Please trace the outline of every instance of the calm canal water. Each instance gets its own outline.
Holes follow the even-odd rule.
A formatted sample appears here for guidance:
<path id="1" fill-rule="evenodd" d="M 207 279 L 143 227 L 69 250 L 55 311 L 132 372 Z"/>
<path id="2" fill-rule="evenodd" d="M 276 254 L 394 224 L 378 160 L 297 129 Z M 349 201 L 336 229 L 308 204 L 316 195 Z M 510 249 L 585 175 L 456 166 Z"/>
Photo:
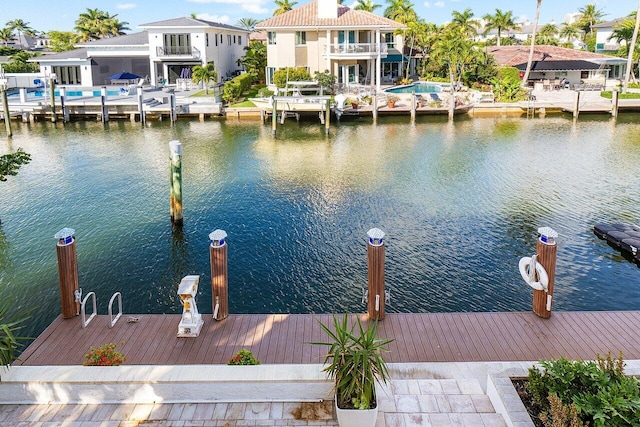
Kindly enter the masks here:
<path id="1" fill-rule="evenodd" d="M 576 123 L 566 117 L 457 119 L 453 124 L 441 118 L 421 118 L 412 126 L 407 117 L 381 119 L 376 126 L 368 119 L 332 126 L 330 138 L 316 121 L 285 124 L 275 140 L 259 121 L 180 121 L 175 127 L 157 121 L 144 128 L 130 122 L 53 124 L 17 125 L 13 141 L 0 140 L 0 154 L 21 147 L 33 155 L 33 161 L 0 186 L 0 285 L 3 300 L 11 302 L 12 312 L 33 309 L 28 335 L 39 334 L 60 312 L 55 233 L 65 226 L 76 229 L 80 287 L 97 293 L 99 314 L 106 314 L 108 300 L 115 291 L 122 291 L 125 313 L 180 313 L 175 293 L 180 279 L 186 274 L 201 274 L 198 302 L 201 311 L 211 313 L 208 234 L 218 227 L 228 231 L 230 306 L 231 313 L 302 313 L 366 311 L 360 301 L 361 287 L 366 286 L 366 230 L 376 226 L 387 233 L 387 287 L 392 293 L 390 312 L 529 311 L 533 292 L 522 282 L 517 267 L 519 258 L 534 253 L 537 227 L 550 226 L 560 232 L 554 310 L 640 310 L 640 270 L 591 233 L 596 222 L 637 222 L 640 203 L 640 122 L 637 115 L 622 115 L 617 123 L 607 117 L 584 116 Z M 173 231 L 168 210 L 168 142 L 174 138 L 183 142 L 184 228 Z"/>

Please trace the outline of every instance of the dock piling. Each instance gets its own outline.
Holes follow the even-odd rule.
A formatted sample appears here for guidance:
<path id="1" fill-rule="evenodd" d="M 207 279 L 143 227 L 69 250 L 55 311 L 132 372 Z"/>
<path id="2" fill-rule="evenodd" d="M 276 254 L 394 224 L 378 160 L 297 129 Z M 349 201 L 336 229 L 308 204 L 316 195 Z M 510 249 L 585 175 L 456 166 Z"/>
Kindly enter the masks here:
<path id="1" fill-rule="evenodd" d="M 69 228 L 64 228 L 53 236 L 58 240 L 57 247 L 57 254 L 61 300 L 61 314 L 64 319 L 68 319 L 77 315 L 78 311 L 77 302 L 75 297 L 76 293 L 79 289 L 78 284 L 77 256 L 75 239 L 74 235 L 75 231 Z"/>
<path id="2" fill-rule="evenodd" d="M 538 261 L 546 271 L 548 278 L 548 285 L 547 290 L 540 290 L 534 289 L 533 294 L 533 312 L 538 316 L 542 318 L 549 318 L 551 314 L 553 294 L 554 290 L 555 272 L 557 252 L 557 245 L 556 241 L 558 234 L 552 229 L 548 227 L 538 228 L 539 236 L 536 243 L 536 252 L 538 256 Z"/>
<path id="3" fill-rule="evenodd" d="M 573 118 L 576 119 L 577 119 L 579 115 L 580 95 L 580 91 L 575 91 L 574 103 L 573 114 Z"/>
<path id="4" fill-rule="evenodd" d="M 70 118 L 68 108 L 65 104 L 66 96 L 66 88 L 62 87 L 59 90 L 60 94 L 60 98 L 61 110 L 63 118 L 63 123 L 66 123 L 70 121 Z"/>
<path id="5" fill-rule="evenodd" d="M 272 108 L 272 128 L 271 132 L 274 137 L 276 136 L 277 126 L 277 102 L 274 98 Z"/>
<path id="6" fill-rule="evenodd" d="M 175 93 L 171 93 L 169 98 L 170 102 L 170 115 L 171 123 L 173 124 L 175 123 L 177 119 L 176 104 L 176 98 Z"/>
<path id="7" fill-rule="evenodd" d="M 183 225 L 182 191 L 182 166 L 181 162 L 182 154 L 182 147 L 180 141 L 174 140 L 169 142 L 170 154 L 170 177 L 171 181 L 170 196 L 170 212 L 172 223 L 176 225 Z"/>
<path id="8" fill-rule="evenodd" d="M 331 112 L 330 105 L 330 101 L 328 98 L 326 101 L 326 108 L 325 115 L 326 113 L 325 122 L 325 134 L 327 135 L 329 134 L 330 126 L 330 116 Z"/>
<path id="9" fill-rule="evenodd" d="M 617 90 L 613 90 L 612 95 L 612 108 L 611 113 L 614 118 L 618 118 L 619 102 L 619 93 Z"/>
<path id="10" fill-rule="evenodd" d="M 412 123 L 414 120 L 415 122 L 416 114 L 416 98 L 415 91 L 412 91 L 411 94 L 411 114 L 410 114 Z"/>
<path id="11" fill-rule="evenodd" d="M 377 119 L 378 113 L 378 108 L 377 95 L 373 95 L 372 98 L 372 111 L 373 119 L 374 123 Z"/>
<path id="12" fill-rule="evenodd" d="M 211 241 L 210 248 L 211 279 L 212 293 L 212 298 L 213 318 L 216 320 L 223 320 L 227 318 L 229 313 L 228 306 L 228 275 L 227 264 L 228 264 L 226 239 L 227 235 L 225 230 L 217 229 L 208 235 Z"/>
<path id="13" fill-rule="evenodd" d="M 9 109 L 7 95 L 4 84 L 0 82 L 0 95 L 2 99 L 3 113 L 6 131 L 7 133 L 7 137 L 11 137 L 12 135 L 10 112 Z"/>
<path id="14" fill-rule="evenodd" d="M 384 319 L 385 313 L 386 296 L 385 289 L 385 259 L 384 232 L 377 228 L 373 228 L 368 231 L 367 257 L 368 275 L 367 302 L 367 310 L 369 319 L 376 320 L 380 320 Z"/>
<path id="15" fill-rule="evenodd" d="M 141 124 L 144 125 L 145 123 L 145 116 L 144 109 L 143 94 L 142 90 L 139 90 L 136 95 L 137 95 L 138 110 Z"/>
<path id="16" fill-rule="evenodd" d="M 50 93 L 50 97 L 51 115 L 52 113 L 51 119 L 52 123 L 56 123 L 57 121 L 57 117 L 55 107 L 55 82 L 54 78 L 50 78 L 49 81 L 50 83 L 49 87 Z"/>
<path id="17" fill-rule="evenodd" d="M 102 123 L 105 123 L 109 121 L 109 116 L 108 107 L 106 106 L 107 96 L 107 90 L 106 86 L 102 86 L 104 87 L 101 87 L 101 119 Z"/>

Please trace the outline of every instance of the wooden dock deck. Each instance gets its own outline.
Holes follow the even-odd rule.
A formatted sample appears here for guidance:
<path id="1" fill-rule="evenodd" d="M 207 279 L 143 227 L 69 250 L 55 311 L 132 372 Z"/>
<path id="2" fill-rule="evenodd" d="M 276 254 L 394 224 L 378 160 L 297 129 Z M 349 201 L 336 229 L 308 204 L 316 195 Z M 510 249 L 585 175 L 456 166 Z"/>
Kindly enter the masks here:
<path id="1" fill-rule="evenodd" d="M 90 347 L 114 342 L 127 358 L 126 364 L 163 365 L 198 364 L 224 364 L 238 349 L 250 349 L 263 364 L 293 364 L 322 363 L 325 348 L 308 343 L 326 339 L 317 321 L 331 322 L 331 314 L 246 314 L 230 315 L 226 320 L 218 322 L 204 314 L 205 323 L 198 338 L 175 338 L 181 315 L 144 314 L 140 315 L 125 315 L 111 330 L 108 326 L 108 316 L 98 316 L 83 330 L 78 317 L 66 320 L 59 317 L 24 351 L 16 365 L 80 365 Z M 616 356 L 621 349 L 626 359 L 640 359 L 640 337 L 637 333 L 640 322 L 640 311 L 617 311 L 613 312 L 554 312 L 550 319 L 541 319 L 532 313 L 514 312 L 481 313 L 389 314 L 380 323 L 380 336 L 395 339 L 389 346 L 388 361 L 396 363 L 423 362 L 501 361 L 532 361 L 563 356 L 573 359 L 594 359 L 597 353 L 604 354 L 610 351 Z M 139 322 L 127 323 L 128 316 L 135 316 Z"/>

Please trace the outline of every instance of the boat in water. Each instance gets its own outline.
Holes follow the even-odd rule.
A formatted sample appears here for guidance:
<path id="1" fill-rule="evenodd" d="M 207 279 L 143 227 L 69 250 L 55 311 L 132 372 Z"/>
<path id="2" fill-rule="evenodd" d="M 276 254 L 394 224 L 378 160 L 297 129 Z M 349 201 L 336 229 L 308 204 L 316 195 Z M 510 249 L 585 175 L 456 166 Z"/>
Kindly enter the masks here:
<path id="1" fill-rule="evenodd" d="M 249 98 L 250 101 L 254 103 L 256 107 L 266 112 L 273 112 L 274 103 L 277 113 L 287 112 L 300 113 L 317 113 L 326 111 L 327 105 L 327 101 L 331 99 L 331 97 L 327 95 L 318 95 L 316 96 L 276 96 L 260 98 Z"/>

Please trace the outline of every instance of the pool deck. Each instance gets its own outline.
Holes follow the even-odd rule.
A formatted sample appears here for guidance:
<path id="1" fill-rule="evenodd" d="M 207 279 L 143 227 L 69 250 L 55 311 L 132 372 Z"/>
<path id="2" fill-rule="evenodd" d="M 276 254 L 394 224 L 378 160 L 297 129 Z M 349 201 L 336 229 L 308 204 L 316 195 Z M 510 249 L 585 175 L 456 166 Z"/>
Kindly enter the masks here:
<path id="1" fill-rule="evenodd" d="M 224 321 L 216 321 L 204 314 L 205 323 L 198 338 L 176 338 L 180 315 L 136 314 L 137 323 L 127 323 L 127 314 L 112 328 L 108 327 L 108 316 L 98 316 L 83 330 L 79 317 L 66 320 L 59 317 L 24 351 L 15 365 L 35 366 L 42 365 L 80 365 L 90 347 L 115 342 L 127 358 L 127 365 L 168 365 L 223 364 L 240 349 L 246 348 L 265 364 L 311 364 L 323 362 L 324 348 L 308 344 L 312 341 L 323 341 L 325 337 L 318 322 L 331 323 L 331 314 L 232 314 Z M 535 314 L 525 312 L 388 314 L 380 324 L 379 336 L 393 339 L 386 357 L 389 363 L 531 361 L 563 356 L 572 359 L 594 359 L 596 355 L 623 351 L 625 359 L 640 359 L 640 337 L 636 334 L 640 323 L 640 312 L 632 311 L 610 312 L 553 312 L 551 319 L 540 319 Z"/>

